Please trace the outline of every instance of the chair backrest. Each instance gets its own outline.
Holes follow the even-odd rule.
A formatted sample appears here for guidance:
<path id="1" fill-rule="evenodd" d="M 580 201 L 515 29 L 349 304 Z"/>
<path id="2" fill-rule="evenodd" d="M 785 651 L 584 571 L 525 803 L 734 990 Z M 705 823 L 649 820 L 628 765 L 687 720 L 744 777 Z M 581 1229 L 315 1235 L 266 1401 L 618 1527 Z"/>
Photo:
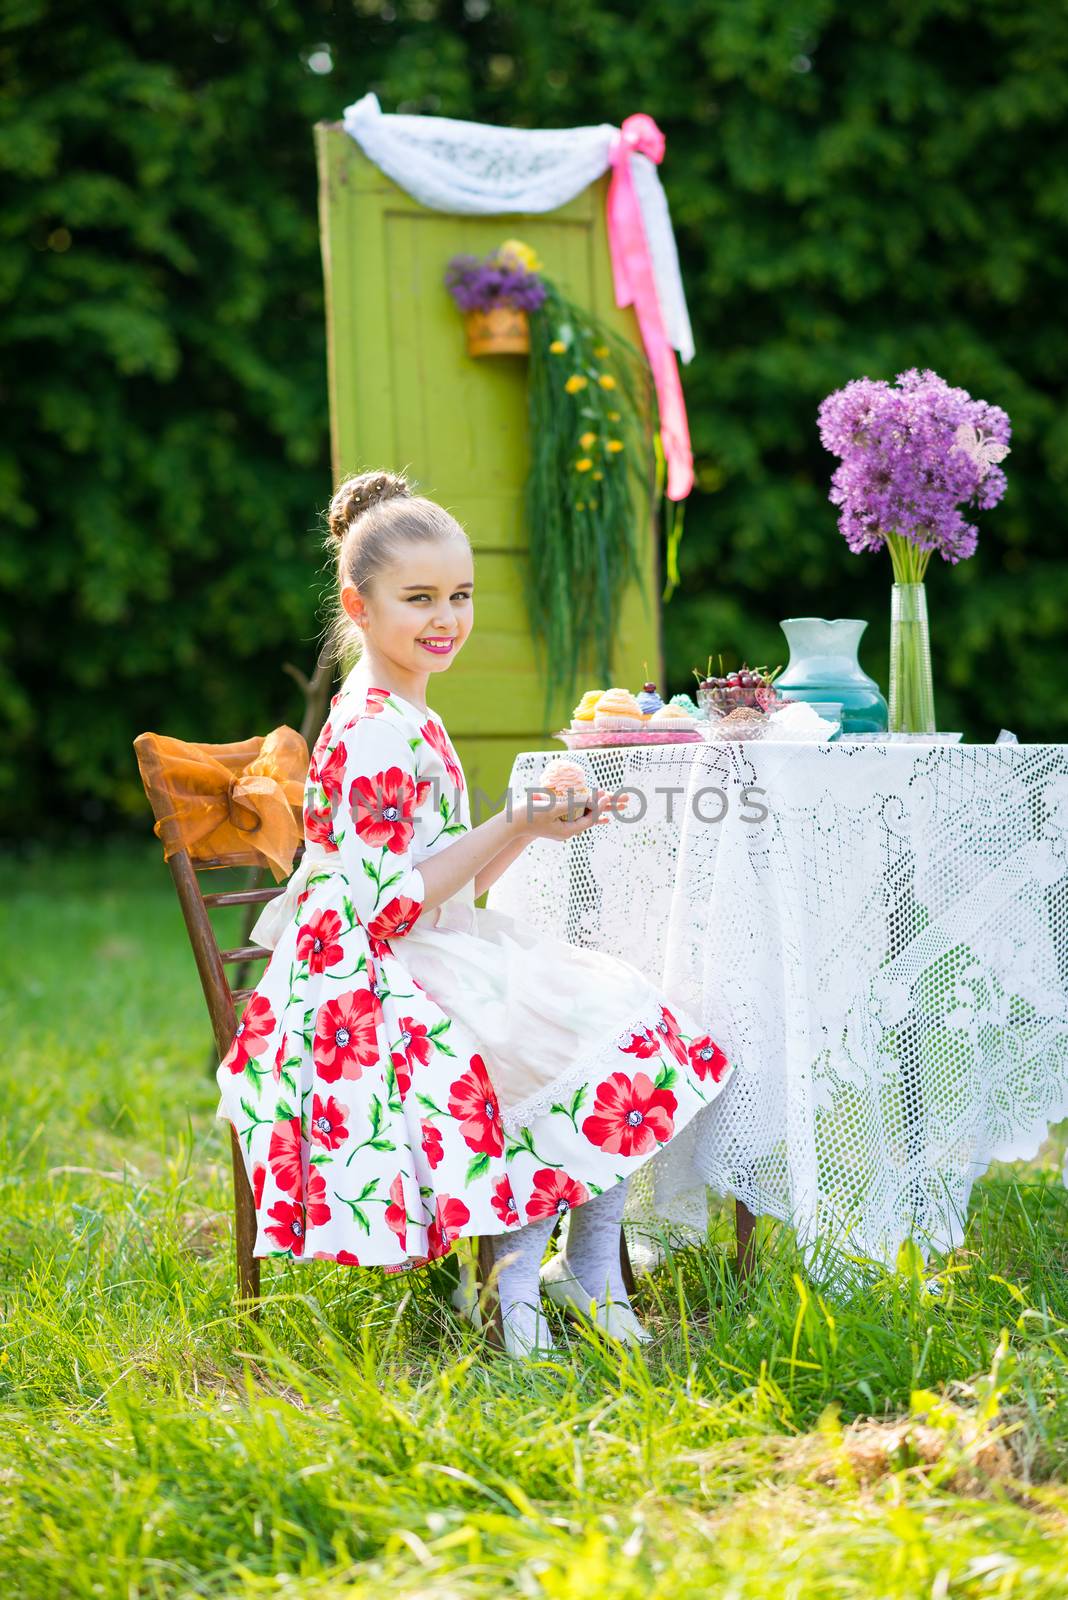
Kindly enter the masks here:
<path id="1" fill-rule="evenodd" d="M 231 988 L 226 971 L 226 966 L 237 962 L 243 965 L 267 958 L 271 951 L 253 944 L 221 949 L 209 912 L 217 907 L 266 904 L 282 893 L 284 885 L 203 894 L 198 879 L 198 873 L 246 864 L 244 856 L 237 861 L 226 857 L 194 862 L 184 849 L 172 855 L 167 862 L 174 882 L 201 983 L 220 1059 L 229 1051 L 237 1026 L 237 1007 L 243 1005 L 253 991 L 251 987 Z M 294 867 L 304 853 L 301 846 L 294 859 Z"/>
<path id="2" fill-rule="evenodd" d="M 280 871 L 302 830 L 299 798 L 309 762 L 306 742 L 284 727 L 264 740 L 254 739 L 239 745 L 182 746 L 179 742 L 144 733 L 134 742 L 141 774 L 179 901 L 201 983 L 220 1059 L 227 1054 L 237 1028 L 237 1010 L 253 992 L 250 987 L 231 988 L 225 968 L 237 962 L 243 967 L 268 957 L 271 952 L 252 943 L 221 949 L 209 912 L 217 907 L 264 905 L 281 893 L 284 885 L 261 886 L 272 860 L 252 845 L 261 827 L 254 800 L 234 804 L 231 792 L 224 801 L 217 793 L 217 784 L 240 776 L 268 745 L 284 752 L 270 796 L 272 808 L 269 848 Z M 181 805 L 176 802 L 175 773 L 189 754 L 208 753 L 210 764 L 203 785 L 195 764 L 185 793 L 199 803 L 199 817 L 189 834 Z M 252 868 L 247 888 L 202 894 L 197 874 L 239 867 Z M 206 805 L 214 797 L 224 820 L 217 830 L 204 834 L 204 817 L 215 815 Z M 208 853 L 217 839 L 235 846 L 213 854 Z M 291 859 L 294 867 L 303 854 L 303 843 L 298 843 Z M 280 832 L 286 843 L 278 845 Z"/>

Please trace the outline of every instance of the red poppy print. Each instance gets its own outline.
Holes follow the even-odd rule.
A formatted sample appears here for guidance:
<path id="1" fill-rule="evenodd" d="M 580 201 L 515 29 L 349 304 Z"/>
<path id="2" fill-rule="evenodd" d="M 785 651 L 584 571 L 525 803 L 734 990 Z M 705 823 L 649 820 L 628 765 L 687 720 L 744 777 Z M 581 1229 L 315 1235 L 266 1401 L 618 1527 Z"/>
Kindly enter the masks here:
<path id="1" fill-rule="evenodd" d="M 333 737 L 331 721 L 328 717 L 321 730 L 313 748 L 309 764 L 308 775 L 308 784 L 318 784 L 320 764 L 326 759 Z"/>
<path id="2" fill-rule="evenodd" d="M 435 1170 L 443 1158 L 444 1146 L 441 1132 L 432 1124 L 423 1120 L 421 1127 L 422 1133 L 421 1146 L 431 1170 Z"/>
<path id="3" fill-rule="evenodd" d="M 318 1169 L 312 1168 L 309 1172 L 305 1199 L 306 1203 L 306 1225 L 320 1227 L 331 1221 L 331 1210 L 326 1198 L 325 1178 Z"/>
<path id="4" fill-rule="evenodd" d="M 441 1194 L 436 1200 L 435 1218 L 427 1225 L 428 1259 L 433 1260 L 447 1254 L 460 1230 L 470 1219 L 470 1212 L 465 1203 L 457 1198 Z"/>
<path id="5" fill-rule="evenodd" d="M 280 1082 L 282 1067 L 286 1058 L 287 1036 L 283 1034 L 276 1053 L 272 1070 L 272 1075 L 273 1079 L 276 1084 Z"/>
<path id="6" fill-rule="evenodd" d="M 296 1257 L 303 1253 L 305 1232 L 303 1205 L 298 1202 L 278 1201 L 270 1208 L 268 1214 L 272 1221 L 264 1228 L 269 1237 L 283 1249 L 291 1250 Z"/>
<path id="7" fill-rule="evenodd" d="M 555 1215 L 564 1215 L 571 1209 L 585 1203 L 590 1197 L 588 1189 L 581 1183 L 560 1170 L 542 1168 L 534 1176 L 532 1193 L 526 1204 L 526 1213 L 528 1220 L 535 1220 Z"/>
<path id="8" fill-rule="evenodd" d="M 376 687 L 370 687 L 367 691 L 365 711 L 365 715 L 372 716 L 380 714 L 384 708 L 390 693 L 387 689 Z"/>
<path id="9" fill-rule="evenodd" d="M 384 942 L 403 935 L 409 931 L 422 911 L 422 903 L 405 896 L 398 896 L 390 900 L 387 904 L 367 926 L 367 931 L 373 940 Z M 391 954 L 387 951 L 376 950 L 376 954 Z"/>
<path id="10" fill-rule="evenodd" d="M 498 1102 L 481 1057 L 477 1053 L 470 1058 L 470 1070 L 450 1086 L 449 1112 L 459 1122 L 461 1134 L 470 1149 L 492 1156 L 503 1154 L 503 1141 Z"/>
<path id="11" fill-rule="evenodd" d="M 414 832 L 413 815 L 416 788 L 413 779 L 399 767 L 393 766 L 370 777 L 360 776 L 354 779 L 349 792 L 349 804 L 357 834 L 369 848 L 386 848 L 398 855 L 409 849 Z"/>
<path id="12" fill-rule="evenodd" d="M 314 1064 L 319 1075 L 327 1084 L 341 1079 L 359 1080 L 365 1068 L 376 1063 L 379 1059 L 376 1031 L 382 1021 L 382 1012 L 377 1000 L 369 991 L 362 989 L 346 993 L 320 1007 L 317 1014 L 314 1042 Z"/>
<path id="13" fill-rule="evenodd" d="M 728 1066 L 727 1056 L 708 1035 L 691 1041 L 688 1052 L 690 1064 L 700 1080 L 710 1077 L 715 1084 L 720 1082 Z"/>
<path id="14" fill-rule="evenodd" d="M 517 1224 L 520 1220 L 517 1206 L 509 1179 L 505 1177 L 498 1180 L 493 1189 L 491 1197 L 491 1204 L 501 1222 L 509 1226 Z"/>
<path id="15" fill-rule="evenodd" d="M 654 1030 L 662 1039 L 679 1065 L 686 1065 L 688 1059 L 686 1046 L 681 1037 L 674 1015 L 665 1007 L 661 1007 L 661 1016 Z"/>
<path id="16" fill-rule="evenodd" d="M 287 1120 L 276 1122 L 272 1129 L 268 1153 L 268 1164 L 279 1188 L 295 1197 L 300 1197 L 303 1186 L 303 1169 L 300 1118 L 295 1116 Z"/>
<path id="17" fill-rule="evenodd" d="M 334 910 L 324 910 L 312 915 L 308 922 L 299 927 L 296 940 L 296 956 L 300 962 L 308 961 L 310 974 L 320 974 L 344 958 L 343 946 L 338 942 L 342 927 L 341 918 Z"/>
<path id="18" fill-rule="evenodd" d="M 442 758 L 450 781 L 456 789 L 461 790 L 465 787 L 463 773 L 444 728 L 439 722 L 431 717 L 420 729 L 420 735 Z"/>
<path id="19" fill-rule="evenodd" d="M 254 1206 L 257 1210 L 261 1207 L 267 1172 L 266 1165 L 262 1161 L 254 1164 L 252 1172 L 252 1186 Z"/>
<path id="20" fill-rule="evenodd" d="M 246 1006 L 229 1051 L 223 1063 L 234 1075 L 243 1072 L 250 1060 L 261 1055 L 267 1047 L 268 1039 L 277 1024 L 267 998 L 255 992 L 251 997 Z"/>
<path id="21" fill-rule="evenodd" d="M 406 1208 L 402 1174 L 398 1173 L 390 1186 L 389 1194 L 391 1202 L 387 1207 L 385 1213 L 386 1224 L 395 1234 L 402 1249 L 406 1249 Z"/>
<path id="22" fill-rule="evenodd" d="M 401 1033 L 397 1045 L 404 1053 L 409 1067 L 412 1071 L 417 1066 L 427 1066 L 433 1054 L 433 1044 L 427 1026 L 410 1017 L 401 1017 L 400 1022 Z"/>
<path id="23" fill-rule="evenodd" d="M 657 1036 L 647 1028 L 624 1036 L 617 1044 L 622 1053 L 633 1054 L 641 1059 L 646 1059 L 659 1054 L 660 1046 Z"/>
<path id="24" fill-rule="evenodd" d="M 406 1098 L 411 1086 L 411 1075 L 408 1068 L 407 1058 L 400 1052 L 391 1054 L 391 1061 L 396 1079 L 398 1093 L 402 1103 Z"/>
<path id="25" fill-rule="evenodd" d="M 358 1257 L 350 1251 L 343 1249 L 336 1253 L 334 1258 L 338 1264 L 342 1264 L 356 1266 L 360 1265 Z"/>
<path id="26" fill-rule="evenodd" d="M 330 753 L 317 770 L 318 781 L 328 800 L 333 804 L 340 803 L 342 796 L 342 786 L 345 766 L 347 761 L 347 753 L 345 745 L 341 741 Z"/>
<path id="27" fill-rule="evenodd" d="M 329 1095 L 324 1100 L 316 1093 L 313 1098 L 310 1132 L 312 1141 L 331 1151 L 338 1149 L 349 1136 L 346 1120 L 350 1108 Z"/>
<path id="28" fill-rule="evenodd" d="M 677 1100 L 667 1089 L 658 1088 L 645 1073 L 637 1072 L 632 1080 L 625 1072 L 616 1072 L 598 1086 L 593 1113 L 582 1122 L 582 1132 L 590 1142 L 610 1154 L 627 1157 L 649 1153 L 672 1136 Z"/>
<path id="29" fill-rule="evenodd" d="M 304 826 L 307 843 L 319 843 L 329 852 L 336 852 L 338 847 L 333 835 L 334 825 L 333 808 L 329 804 L 325 806 L 304 806 Z"/>

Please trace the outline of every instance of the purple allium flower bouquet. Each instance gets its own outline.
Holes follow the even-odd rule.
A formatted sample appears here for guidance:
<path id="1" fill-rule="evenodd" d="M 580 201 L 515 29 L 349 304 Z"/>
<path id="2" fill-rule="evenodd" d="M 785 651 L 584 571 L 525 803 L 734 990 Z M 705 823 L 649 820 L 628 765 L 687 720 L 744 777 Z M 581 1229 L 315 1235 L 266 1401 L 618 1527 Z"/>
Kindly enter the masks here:
<path id="1" fill-rule="evenodd" d="M 1000 501 L 1007 484 L 999 463 L 1009 451 L 1010 421 L 1003 409 L 972 398 L 965 390 L 951 387 L 933 371 L 911 369 L 897 376 L 894 384 L 862 378 L 827 396 L 818 410 L 822 444 L 841 460 L 832 477 L 830 501 L 840 508 L 839 528 L 854 553 L 889 548 L 894 575 L 890 686 L 890 731 L 935 732 L 924 578 L 933 551 L 952 564 L 975 553 L 978 529 L 965 518 L 967 508 L 989 509 Z"/>

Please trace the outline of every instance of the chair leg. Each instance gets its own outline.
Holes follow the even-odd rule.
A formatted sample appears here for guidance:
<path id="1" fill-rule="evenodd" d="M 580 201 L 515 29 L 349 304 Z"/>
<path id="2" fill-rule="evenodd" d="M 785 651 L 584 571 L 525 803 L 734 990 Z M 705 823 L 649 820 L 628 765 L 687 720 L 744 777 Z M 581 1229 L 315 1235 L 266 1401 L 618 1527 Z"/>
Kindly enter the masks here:
<path id="1" fill-rule="evenodd" d="M 488 1342 L 494 1349 L 503 1350 L 505 1346 L 503 1323 L 499 1298 L 493 1277 L 495 1263 L 491 1236 L 481 1236 L 478 1240 L 477 1265 L 477 1283 L 482 1314 Z"/>
<path id="2" fill-rule="evenodd" d="M 746 1205 L 740 1200 L 736 1198 L 735 1209 L 736 1253 L 736 1270 L 739 1280 L 743 1282 L 749 1278 L 753 1269 L 755 1249 L 754 1233 L 756 1218 Z"/>
<path id="3" fill-rule="evenodd" d="M 260 1260 L 253 1255 L 256 1232 L 256 1217 L 252 1190 L 246 1171 L 239 1139 L 235 1129 L 231 1126 L 231 1148 L 233 1172 L 237 1274 L 237 1299 L 251 1310 L 253 1315 L 257 1315 L 260 1290 Z"/>

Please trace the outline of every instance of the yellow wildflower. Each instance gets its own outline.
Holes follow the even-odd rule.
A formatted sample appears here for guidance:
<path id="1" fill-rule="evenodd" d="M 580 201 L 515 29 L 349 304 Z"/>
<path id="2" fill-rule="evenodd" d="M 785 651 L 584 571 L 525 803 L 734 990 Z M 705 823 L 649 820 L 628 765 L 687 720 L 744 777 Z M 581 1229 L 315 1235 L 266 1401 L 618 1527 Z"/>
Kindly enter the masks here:
<path id="1" fill-rule="evenodd" d="M 586 503 L 583 501 L 577 501 L 575 504 L 577 510 L 582 510 L 586 509 Z"/>
<path id="2" fill-rule="evenodd" d="M 607 450 L 612 453 L 618 453 L 624 449 L 624 445 L 622 441 L 615 439 L 609 439 L 606 443 Z"/>
<path id="3" fill-rule="evenodd" d="M 606 358 L 609 354 L 609 348 L 603 345 L 594 348 L 593 353 L 596 358 Z"/>
<path id="4" fill-rule="evenodd" d="M 516 260 L 529 272 L 538 272 L 541 268 L 541 263 L 532 247 L 520 240 L 510 238 L 501 245 L 498 252 L 498 256 L 511 256 Z"/>
<path id="5" fill-rule="evenodd" d="M 551 342 L 549 346 L 550 353 L 559 355 L 565 353 L 567 346 L 562 340 L 556 339 Z"/>
<path id="6" fill-rule="evenodd" d="M 603 480 L 604 473 L 600 471 L 596 471 L 592 473 L 593 480 L 598 481 Z"/>
<path id="7" fill-rule="evenodd" d="M 617 387 L 615 378 L 608 374 L 601 374 L 598 380 L 601 387 L 607 390 L 612 390 Z"/>
<path id="8" fill-rule="evenodd" d="M 596 442 L 596 434 L 591 431 L 586 431 L 580 438 L 579 442 L 581 447 L 585 450 L 590 450 Z"/>
<path id="9" fill-rule="evenodd" d="M 590 458 L 584 457 L 575 461 L 575 467 L 577 471 L 582 472 L 589 471 L 592 466 L 592 462 Z"/>
<path id="10" fill-rule="evenodd" d="M 607 411 L 607 416 L 610 421 L 617 422 L 621 419 L 621 414 L 617 411 Z"/>
<path id="11" fill-rule="evenodd" d="M 579 392 L 587 386 L 588 381 L 586 377 L 577 373 L 570 376 L 564 385 L 566 392 L 573 394 Z"/>

